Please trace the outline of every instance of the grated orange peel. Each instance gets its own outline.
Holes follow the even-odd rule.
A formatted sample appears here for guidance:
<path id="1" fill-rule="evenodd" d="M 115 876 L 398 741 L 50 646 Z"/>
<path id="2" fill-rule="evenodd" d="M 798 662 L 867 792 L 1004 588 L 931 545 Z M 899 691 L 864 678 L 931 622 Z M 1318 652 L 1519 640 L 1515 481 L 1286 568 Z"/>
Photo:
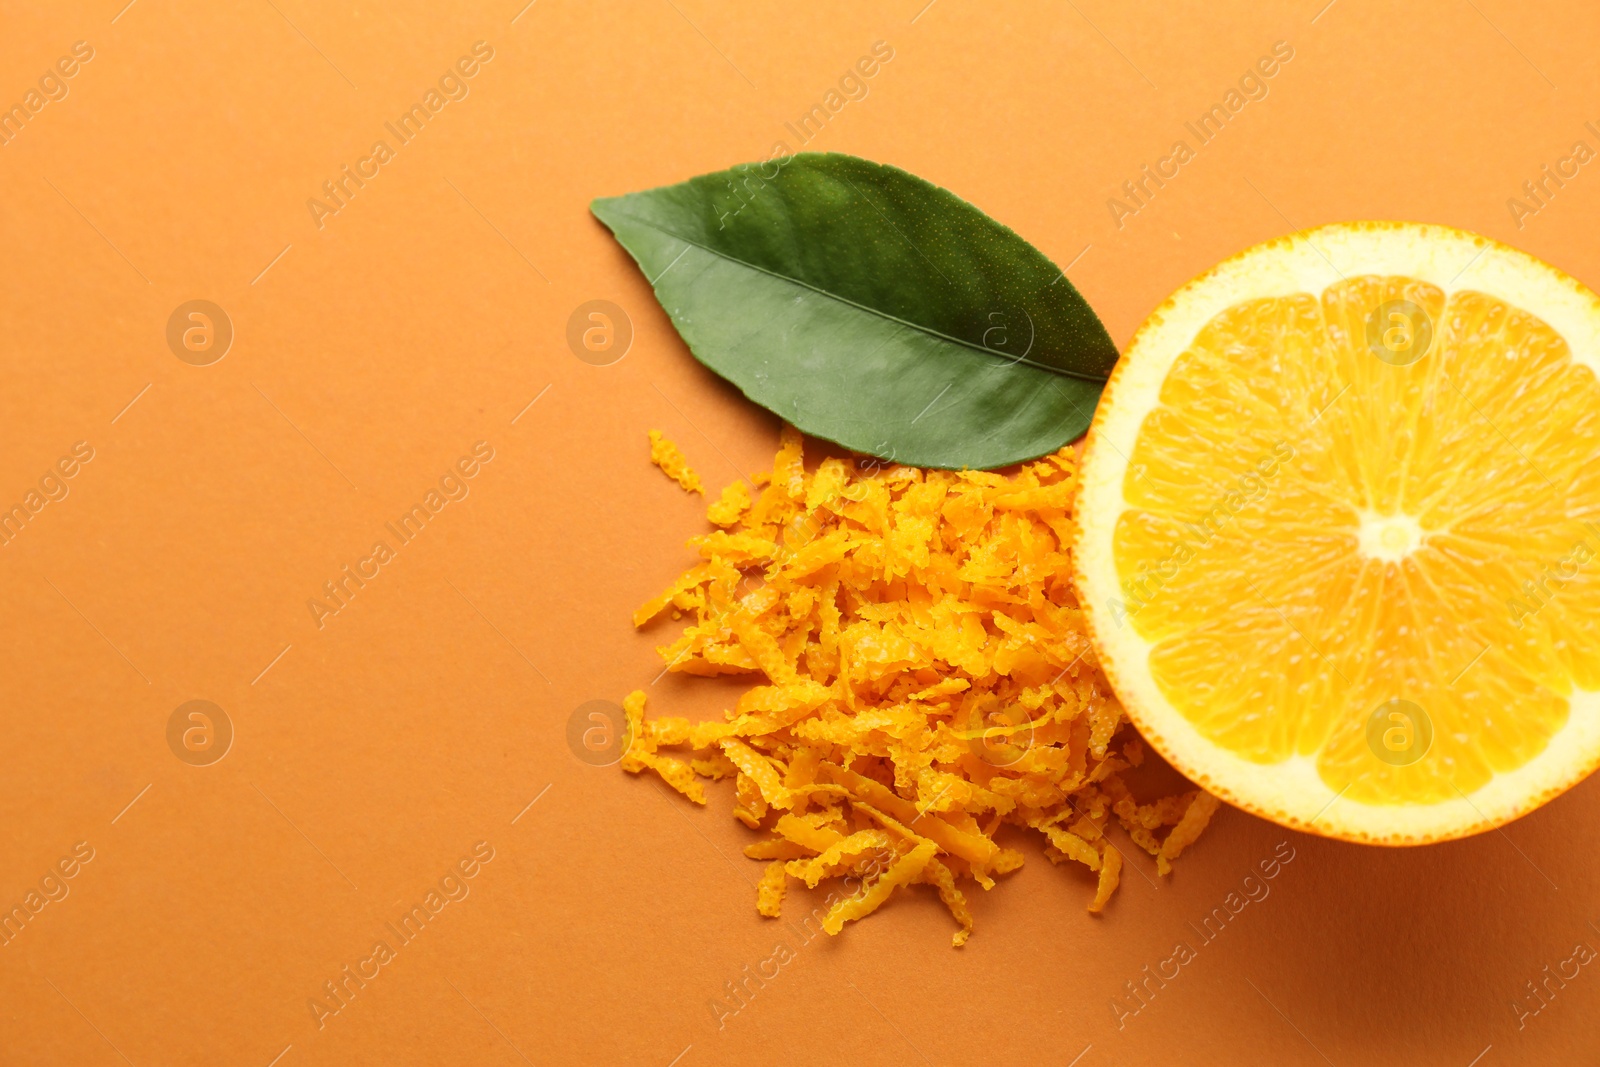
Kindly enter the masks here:
<path id="1" fill-rule="evenodd" d="M 624 700 L 632 744 L 620 765 L 633 774 L 649 770 L 695 803 L 707 803 L 702 778 L 734 778 L 734 816 L 765 835 L 744 851 L 766 865 L 756 893 L 760 915 L 778 916 L 789 881 L 860 883 L 848 896 L 835 896 L 822 926 L 831 934 L 874 911 L 904 886 L 930 885 L 959 925 L 952 944 L 963 945 L 972 930 L 973 913 L 958 883 L 967 879 L 984 889 L 1023 864 L 1022 853 L 995 840 L 1004 825 L 1039 831 L 1051 862 L 1079 862 L 1097 874 L 1089 911 L 1104 909 L 1119 881 L 1123 857 L 1105 833 L 1114 820 L 1163 872 L 1216 811 L 1216 800 L 1198 789 L 1141 804 L 1120 775 L 1143 761 L 1143 752 L 1100 668 L 1070 581 L 1077 466 L 1070 447 L 1011 473 L 938 471 L 830 456 L 808 471 L 800 433 L 785 427 L 771 473 L 723 493 L 708 511 L 716 531 L 689 540 L 702 559 L 633 616 L 639 627 L 664 614 L 690 620 L 678 638 L 658 650 L 672 672 L 696 675 L 743 675 L 757 681 L 718 722 L 645 717 L 643 691 Z"/>
<path id="2" fill-rule="evenodd" d="M 687 492 L 704 493 L 700 478 L 690 467 L 680 448 L 658 430 L 651 429 L 648 433 L 651 461 L 676 482 Z"/>

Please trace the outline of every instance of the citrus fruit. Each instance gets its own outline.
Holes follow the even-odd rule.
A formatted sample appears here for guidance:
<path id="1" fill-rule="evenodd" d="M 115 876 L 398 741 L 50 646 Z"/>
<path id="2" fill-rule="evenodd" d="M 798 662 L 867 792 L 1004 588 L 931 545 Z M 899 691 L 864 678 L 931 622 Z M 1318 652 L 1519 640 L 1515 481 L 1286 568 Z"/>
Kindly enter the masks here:
<path id="1" fill-rule="evenodd" d="M 1432 225 L 1354 222 L 1308 231 L 1249 249 L 1180 289 L 1145 322 L 1109 381 L 1086 442 L 1077 507 L 1076 584 L 1103 668 L 1140 731 L 1173 765 L 1225 800 L 1286 825 L 1355 841 L 1406 845 L 1478 833 L 1526 813 L 1585 777 L 1600 759 L 1600 298 L 1572 279 L 1526 254 L 1475 235 Z"/>

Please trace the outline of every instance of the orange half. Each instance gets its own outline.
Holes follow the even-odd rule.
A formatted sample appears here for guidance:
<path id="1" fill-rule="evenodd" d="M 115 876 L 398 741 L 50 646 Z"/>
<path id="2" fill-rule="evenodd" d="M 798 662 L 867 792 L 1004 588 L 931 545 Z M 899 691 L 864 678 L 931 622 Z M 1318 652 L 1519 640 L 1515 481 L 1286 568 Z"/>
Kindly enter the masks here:
<path id="1" fill-rule="evenodd" d="M 1224 800 L 1286 825 L 1351 840 L 1403 845 L 1466 836 L 1510 821 L 1572 786 L 1600 762 L 1600 299 L 1572 279 L 1530 256 L 1476 235 L 1430 225 L 1356 222 L 1301 233 L 1249 249 L 1180 289 L 1141 328 L 1105 390 L 1086 443 L 1077 508 L 1076 583 L 1104 669 L 1140 731 L 1174 765 Z"/>

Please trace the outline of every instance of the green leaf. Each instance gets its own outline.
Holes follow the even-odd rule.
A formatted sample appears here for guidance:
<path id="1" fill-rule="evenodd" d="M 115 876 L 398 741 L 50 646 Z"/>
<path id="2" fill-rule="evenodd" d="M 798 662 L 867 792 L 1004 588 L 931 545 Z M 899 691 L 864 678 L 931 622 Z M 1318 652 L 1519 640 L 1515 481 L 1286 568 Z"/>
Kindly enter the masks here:
<path id="1" fill-rule="evenodd" d="M 1013 231 L 952 194 L 904 171 L 848 155 L 808 153 L 695 177 L 681 184 L 594 201 L 590 208 L 634 257 L 694 356 L 761 405 L 802 430 L 854 450 L 925 467 L 992 469 L 1050 453 L 1084 432 L 1117 352 L 1104 327 L 1061 270 Z"/>

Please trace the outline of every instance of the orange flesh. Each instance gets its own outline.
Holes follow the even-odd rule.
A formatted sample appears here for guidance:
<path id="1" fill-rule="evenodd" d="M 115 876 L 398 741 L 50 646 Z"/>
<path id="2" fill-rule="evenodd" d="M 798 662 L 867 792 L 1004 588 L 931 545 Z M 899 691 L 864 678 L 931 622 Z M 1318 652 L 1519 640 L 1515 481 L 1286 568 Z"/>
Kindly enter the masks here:
<path id="1" fill-rule="evenodd" d="M 1113 611 L 1151 643 L 1150 669 L 1166 698 L 1210 741 L 1256 763 L 1311 758 L 1325 784 L 1365 803 L 1429 803 L 1451 799 L 1531 760 L 1566 722 L 1571 690 L 1600 688 L 1600 628 L 1586 623 L 1600 612 L 1600 467 L 1585 464 L 1600 450 L 1600 385 L 1549 326 L 1521 310 L 1475 291 L 1452 292 L 1403 277 L 1357 277 L 1322 292 L 1243 302 L 1212 319 L 1174 364 L 1135 442 L 1122 491 L 1129 505 L 1114 530 L 1114 557 L 1125 602 Z M 1425 756 L 1404 766 L 1374 758 L 1368 727 L 1375 710 L 1397 698 L 1422 708 L 1433 734 Z M 1426 318 L 1384 319 L 1395 300 L 1410 301 Z"/>

